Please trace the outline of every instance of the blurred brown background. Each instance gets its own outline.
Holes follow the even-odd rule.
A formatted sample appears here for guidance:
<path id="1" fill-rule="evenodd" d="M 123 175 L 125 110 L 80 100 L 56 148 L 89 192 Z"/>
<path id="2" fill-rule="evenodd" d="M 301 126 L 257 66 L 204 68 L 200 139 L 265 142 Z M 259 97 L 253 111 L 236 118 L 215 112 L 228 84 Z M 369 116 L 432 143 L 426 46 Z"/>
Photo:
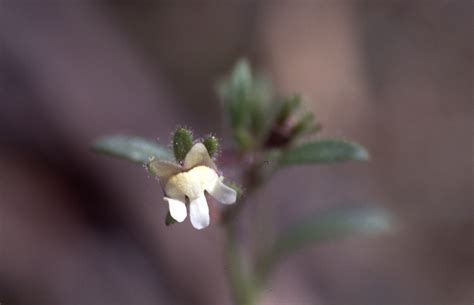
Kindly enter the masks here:
<path id="1" fill-rule="evenodd" d="M 346 164 L 329 167 L 295 168 L 279 173 L 258 197 L 280 227 L 314 209 L 369 203 L 390 209 L 399 219 L 399 230 L 389 235 L 369 238 L 359 237 L 309 248 L 294 255 L 280 267 L 261 303 L 271 305 L 345 304 L 350 305 L 468 305 L 474 301 L 472 129 L 473 39 L 473 1 L 330 1 L 111 1 L 105 2 L 0 0 L 0 301 L 3 305 L 24 304 L 109 305 L 128 304 L 213 305 L 230 304 L 222 255 L 221 230 L 216 226 L 204 231 L 193 230 L 189 222 L 168 228 L 162 224 L 166 210 L 159 185 L 137 166 L 90 153 L 89 144 L 97 137 L 112 133 L 128 133 L 169 141 L 169 133 L 178 123 L 192 126 L 197 135 L 214 132 L 221 138 L 227 137 L 213 90 L 214 80 L 226 73 L 239 57 L 245 56 L 271 76 L 280 93 L 303 92 L 307 105 L 325 125 L 324 135 L 354 138 L 368 147 L 374 159 L 368 164 Z"/>

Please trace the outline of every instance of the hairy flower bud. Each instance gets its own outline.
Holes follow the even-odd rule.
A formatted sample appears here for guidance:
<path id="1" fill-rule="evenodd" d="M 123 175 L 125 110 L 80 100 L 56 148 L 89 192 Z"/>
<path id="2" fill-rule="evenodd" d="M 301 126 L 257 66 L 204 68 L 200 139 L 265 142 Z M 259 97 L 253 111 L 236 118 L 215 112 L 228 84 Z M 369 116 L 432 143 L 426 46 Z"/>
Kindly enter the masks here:
<path id="1" fill-rule="evenodd" d="M 182 162 L 185 158 L 188 152 L 189 152 L 193 145 L 193 139 L 192 132 L 189 130 L 185 128 L 178 128 L 175 132 L 173 136 L 173 142 L 172 144 L 175 157 L 177 162 Z"/>
<path id="2" fill-rule="evenodd" d="M 208 152 L 211 157 L 214 157 L 218 151 L 219 147 L 219 143 L 218 139 L 214 136 L 210 136 L 206 138 L 205 138 L 203 142 L 203 143 L 206 148 Z"/>

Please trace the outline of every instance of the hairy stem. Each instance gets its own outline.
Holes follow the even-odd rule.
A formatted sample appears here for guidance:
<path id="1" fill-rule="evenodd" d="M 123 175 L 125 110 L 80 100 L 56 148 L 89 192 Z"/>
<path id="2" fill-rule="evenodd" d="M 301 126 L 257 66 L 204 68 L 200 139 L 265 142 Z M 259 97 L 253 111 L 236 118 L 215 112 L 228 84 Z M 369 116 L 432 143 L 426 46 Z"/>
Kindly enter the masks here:
<path id="1" fill-rule="evenodd" d="M 259 285 L 257 285 L 255 270 L 253 263 L 249 264 L 241 255 L 241 246 L 238 241 L 237 236 L 237 220 L 248 200 L 250 194 L 256 191 L 261 184 L 260 165 L 253 163 L 244 172 L 243 177 L 246 194 L 237 205 L 230 207 L 223 215 L 223 222 L 226 233 L 226 254 L 229 267 L 229 280 L 233 295 L 235 305 L 255 305 L 259 292 Z"/>
<path id="2" fill-rule="evenodd" d="M 235 305 L 255 305 L 257 296 L 257 288 L 254 284 L 253 270 L 248 270 L 243 258 L 240 254 L 239 247 L 235 232 L 235 223 L 231 222 L 226 224 L 226 254 L 229 267 L 229 279 Z"/>

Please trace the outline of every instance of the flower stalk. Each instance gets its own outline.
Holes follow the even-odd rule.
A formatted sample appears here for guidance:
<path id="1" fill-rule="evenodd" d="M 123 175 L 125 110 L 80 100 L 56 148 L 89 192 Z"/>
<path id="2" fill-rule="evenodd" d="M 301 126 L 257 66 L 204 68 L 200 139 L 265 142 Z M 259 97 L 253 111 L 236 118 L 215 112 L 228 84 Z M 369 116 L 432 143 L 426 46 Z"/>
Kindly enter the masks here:
<path id="1" fill-rule="evenodd" d="M 237 240 L 235 224 L 234 222 L 230 222 L 225 225 L 226 242 L 225 247 L 226 258 L 229 266 L 229 271 L 228 275 L 230 287 L 232 292 L 233 298 L 235 305 L 255 305 L 258 294 L 256 287 L 252 268 L 248 269 L 249 265 L 248 263 L 244 262 L 243 256 L 238 254 L 241 252 L 240 246 Z"/>

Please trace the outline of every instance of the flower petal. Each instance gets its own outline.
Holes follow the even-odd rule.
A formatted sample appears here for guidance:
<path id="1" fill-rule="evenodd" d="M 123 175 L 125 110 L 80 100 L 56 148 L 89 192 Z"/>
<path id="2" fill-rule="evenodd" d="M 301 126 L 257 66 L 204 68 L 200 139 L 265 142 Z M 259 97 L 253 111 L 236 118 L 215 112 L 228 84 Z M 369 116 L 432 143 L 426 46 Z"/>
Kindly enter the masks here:
<path id="1" fill-rule="evenodd" d="M 182 222 L 186 218 L 187 214 L 186 206 L 184 201 L 184 197 L 183 196 L 183 200 L 180 200 L 167 197 L 163 197 L 165 198 L 163 199 L 169 203 L 169 207 L 170 215 L 178 222 Z"/>
<path id="2" fill-rule="evenodd" d="M 215 170 L 217 170 L 217 169 L 206 148 L 202 143 L 196 143 L 191 149 L 186 156 L 184 162 L 184 169 L 187 170 L 197 166 L 202 165 L 209 167 Z"/>
<path id="3" fill-rule="evenodd" d="M 217 173 L 212 169 L 206 166 L 198 166 L 186 172 L 183 172 L 171 177 L 168 181 L 164 188 L 166 195 L 173 198 L 179 198 L 185 195 L 189 198 L 196 198 L 202 195 L 204 191 L 208 189 L 213 188 L 215 184 L 218 179 Z"/>
<path id="4" fill-rule="evenodd" d="M 151 160 L 147 165 L 148 168 L 150 172 L 159 178 L 161 184 L 164 185 L 166 184 L 170 177 L 179 173 L 182 171 L 182 168 L 178 165 L 174 163 L 169 161 L 159 160 Z"/>
<path id="5" fill-rule="evenodd" d="M 233 189 L 229 187 L 222 182 L 223 178 L 224 177 L 220 177 L 216 182 L 213 189 L 207 191 L 215 198 L 215 199 L 223 204 L 232 204 L 236 202 L 237 196 L 237 192 Z"/>
<path id="6" fill-rule="evenodd" d="M 204 193 L 202 195 L 191 201 L 189 206 L 190 210 L 190 219 L 193 227 L 199 230 L 204 228 L 208 226 L 210 221 L 209 208 Z"/>

